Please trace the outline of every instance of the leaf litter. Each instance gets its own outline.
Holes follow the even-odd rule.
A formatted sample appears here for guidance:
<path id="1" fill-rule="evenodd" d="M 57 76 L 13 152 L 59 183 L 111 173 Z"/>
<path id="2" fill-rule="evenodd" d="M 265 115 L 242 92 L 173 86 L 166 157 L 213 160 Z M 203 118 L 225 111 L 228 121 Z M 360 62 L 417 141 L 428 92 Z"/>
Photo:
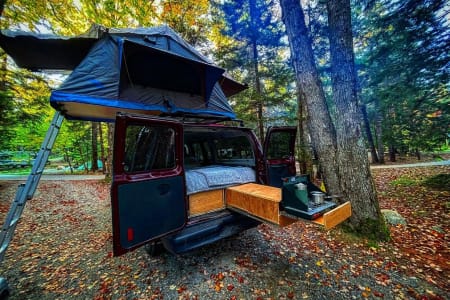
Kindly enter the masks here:
<path id="1" fill-rule="evenodd" d="M 338 229 L 327 232 L 309 222 L 298 222 L 282 229 L 264 224 L 254 229 L 183 255 L 164 254 L 151 258 L 142 248 L 117 258 L 112 256 L 111 215 L 108 184 L 97 181 L 67 181 L 41 182 L 33 199 L 28 202 L 4 261 L 0 268 L 1 275 L 7 279 L 11 289 L 10 299 L 271 299 L 446 299 L 450 292 L 449 213 L 450 189 L 425 184 L 428 178 L 450 173 L 450 167 L 379 169 L 373 171 L 381 208 L 394 209 L 407 219 L 407 225 L 390 226 L 392 241 L 375 244 L 350 236 Z M 16 191 L 17 183 L 0 181 L 0 216 L 3 220 Z"/>

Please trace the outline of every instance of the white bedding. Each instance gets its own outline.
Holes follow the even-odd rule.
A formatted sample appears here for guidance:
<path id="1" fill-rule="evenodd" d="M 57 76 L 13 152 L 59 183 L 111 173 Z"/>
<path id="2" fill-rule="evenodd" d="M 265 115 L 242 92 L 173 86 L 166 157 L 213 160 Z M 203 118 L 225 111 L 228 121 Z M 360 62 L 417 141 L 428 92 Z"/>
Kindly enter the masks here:
<path id="1" fill-rule="evenodd" d="M 188 195 L 199 192 L 216 189 L 232 185 L 252 182 L 256 181 L 255 171 L 251 167 L 219 166 L 215 165 L 206 167 L 188 170 L 185 171 L 186 179 L 186 186 Z"/>

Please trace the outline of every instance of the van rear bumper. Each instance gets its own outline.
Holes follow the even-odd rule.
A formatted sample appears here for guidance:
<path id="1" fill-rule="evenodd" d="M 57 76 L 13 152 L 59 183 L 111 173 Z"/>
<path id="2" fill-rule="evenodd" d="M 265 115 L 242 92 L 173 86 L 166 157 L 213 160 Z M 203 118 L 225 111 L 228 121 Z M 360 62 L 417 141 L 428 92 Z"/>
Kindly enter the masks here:
<path id="1" fill-rule="evenodd" d="M 229 211 L 225 211 L 217 215 L 217 217 L 212 216 L 202 221 L 198 221 L 190 223 L 182 230 L 172 235 L 167 236 L 161 239 L 161 241 L 166 249 L 170 252 L 178 254 L 190 251 L 197 248 L 214 242 L 219 240 L 239 233 L 245 230 L 255 227 L 261 223 L 261 222 L 237 213 Z"/>

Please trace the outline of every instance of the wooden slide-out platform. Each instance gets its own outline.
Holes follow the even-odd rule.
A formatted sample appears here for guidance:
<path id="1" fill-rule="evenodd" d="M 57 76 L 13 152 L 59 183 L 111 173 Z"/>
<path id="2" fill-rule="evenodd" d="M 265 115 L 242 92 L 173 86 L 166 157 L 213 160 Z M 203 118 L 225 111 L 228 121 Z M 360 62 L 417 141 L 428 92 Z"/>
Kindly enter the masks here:
<path id="1" fill-rule="evenodd" d="M 237 186 L 231 187 L 225 189 L 225 205 L 229 208 L 236 209 L 259 219 L 282 226 L 286 226 L 295 222 L 299 219 L 293 216 L 289 216 L 281 212 L 280 202 L 282 198 L 282 193 L 280 188 L 251 183 Z M 351 207 L 350 202 L 347 202 L 326 213 L 317 219 L 313 220 L 314 223 L 324 226 L 326 229 L 330 229 L 342 222 L 346 219 L 351 216 Z"/>

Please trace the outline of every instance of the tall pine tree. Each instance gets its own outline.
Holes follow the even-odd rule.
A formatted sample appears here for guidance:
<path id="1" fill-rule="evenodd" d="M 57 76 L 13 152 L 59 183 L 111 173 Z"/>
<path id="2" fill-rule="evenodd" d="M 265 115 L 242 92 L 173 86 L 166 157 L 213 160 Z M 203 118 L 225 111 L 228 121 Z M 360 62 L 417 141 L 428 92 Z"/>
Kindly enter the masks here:
<path id="1" fill-rule="evenodd" d="M 267 100 L 265 90 L 265 80 L 277 77 L 269 71 L 278 69 L 279 74 L 289 74 L 287 64 L 279 59 L 280 49 L 285 46 L 281 40 L 284 35 L 284 31 L 273 0 L 253 0 L 235 1 L 228 0 L 215 3 L 223 13 L 220 16 L 225 20 L 222 32 L 236 41 L 233 45 L 235 55 L 228 58 L 242 69 L 241 74 L 245 74 L 243 80 L 251 83 L 252 88 L 247 93 L 251 100 L 243 110 L 256 115 L 257 131 L 260 138 L 264 139 L 264 117 Z"/>

